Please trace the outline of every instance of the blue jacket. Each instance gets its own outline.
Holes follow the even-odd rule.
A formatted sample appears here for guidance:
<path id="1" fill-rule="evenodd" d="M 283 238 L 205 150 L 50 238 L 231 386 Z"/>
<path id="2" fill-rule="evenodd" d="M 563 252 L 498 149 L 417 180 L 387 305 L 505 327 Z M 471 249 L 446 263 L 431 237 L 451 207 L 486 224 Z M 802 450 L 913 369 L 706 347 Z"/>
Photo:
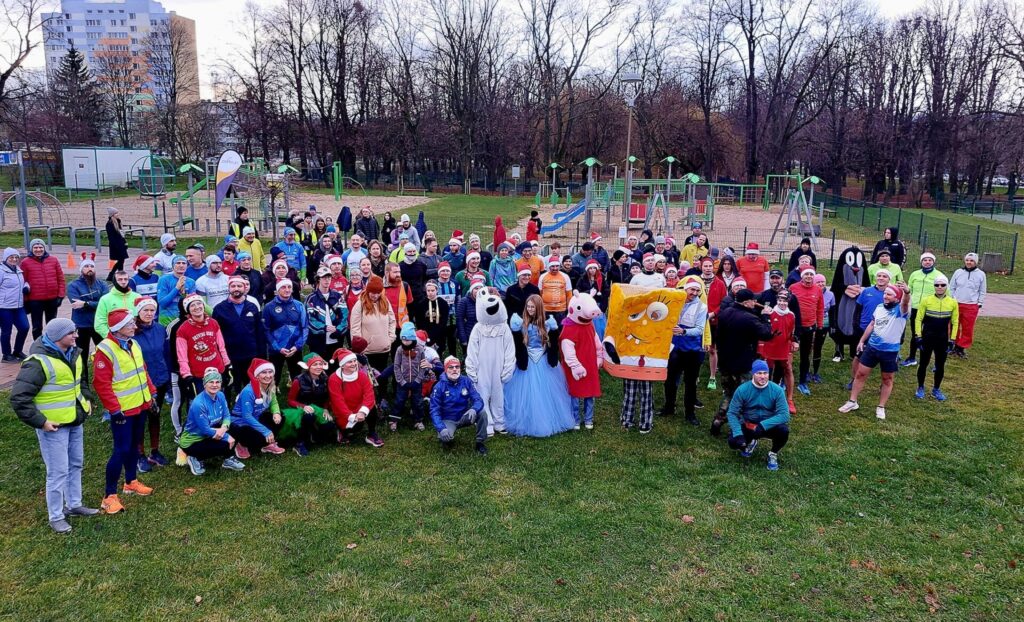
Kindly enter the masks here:
<path id="1" fill-rule="evenodd" d="M 262 400 L 262 404 L 256 402 L 251 383 L 245 386 L 239 394 L 231 413 L 233 419 L 232 423 L 253 428 L 266 438 L 272 431 L 258 421 L 260 417 L 268 408 L 270 400 Z"/>
<path id="2" fill-rule="evenodd" d="M 611 266 L 610 258 L 606 250 L 602 247 L 595 247 L 595 248 L 590 258 L 597 260 L 601 267 L 602 272 L 606 275 Z"/>
<path id="3" fill-rule="evenodd" d="M 267 335 L 268 349 L 272 352 L 294 347 L 301 351 L 307 338 L 307 315 L 304 306 L 294 298 L 284 300 L 276 296 L 265 305 L 262 312 L 263 322 Z"/>
<path id="4" fill-rule="evenodd" d="M 330 289 L 326 297 L 316 288 L 312 293 L 307 297 L 305 303 L 308 319 L 308 329 L 310 334 L 325 335 L 327 319 L 330 315 L 330 321 L 337 328 L 336 338 L 341 336 L 348 328 L 348 309 L 339 292 Z"/>
<path id="5" fill-rule="evenodd" d="M 85 306 L 80 309 L 72 309 L 71 318 L 77 328 L 92 328 L 99 299 L 109 291 L 109 286 L 104 280 L 94 279 L 91 287 L 82 276 L 69 283 L 66 289 L 67 296 L 72 302 L 78 300 L 85 302 Z"/>
<path id="6" fill-rule="evenodd" d="M 141 347 L 146 365 L 146 369 L 154 385 L 158 387 L 170 381 L 170 372 L 167 358 L 168 354 L 168 337 L 166 327 L 155 321 L 147 327 L 143 327 L 140 322 L 133 340 Z"/>
<path id="7" fill-rule="evenodd" d="M 789 422 L 790 416 L 785 391 L 778 384 L 770 382 L 762 389 L 758 389 L 750 380 L 739 386 L 730 401 L 727 416 L 733 436 L 742 436 L 742 422 L 759 423 L 766 430 Z"/>
<path id="8" fill-rule="evenodd" d="M 134 291 L 142 295 L 151 297 L 155 299 L 158 295 L 158 287 L 161 276 L 156 273 L 151 273 L 147 278 L 142 272 L 138 272 L 129 280 L 129 287 Z"/>
<path id="9" fill-rule="evenodd" d="M 157 294 L 157 301 L 160 311 L 160 318 L 165 318 L 172 319 L 177 318 L 179 314 L 178 305 L 180 295 L 176 287 L 178 277 L 173 274 L 165 274 L 159 280 Z M 186 277 L 185 282 L 185 286 L 186 294 L 190 294 L 195 292 L 195 282 L 193 279 Z"/>
<path id="10" fill-rule="evenodd" d="M 212 316 L 220 326 L 222 334 L 229 357 L 232 361 L 240 364 L 255 358 L 266 358 L 267 354 L 266 345 L 266 337 L 260 310 L 255 304 L 248 300 L 242 302 L 240 314 L 234 303 L 229 299 L 219 303 L 214 307 Z M 237 373 L 244 373 L 244 369 L 240 369 L 236 364 Z"/>
<path id="11" fill-rule="evenodd" d="M 208 270 L 207 266 L 204 264 L 198 268 L 194 268 L 190 263 L 186 268 L 185 275 L 187 277 L 194 280 L 206 274 Z"/>
<path id="12" fill-rule="evenodd" d="M 191 403 L 188 411 L 186 423 L 184 429 L 185 433 L 203 438 L 213 438 L 218 428 L 225 424 L 230 425 L 231 421 L 230 413 L 224 392 L 218 392 L 216 398 L 211 398 L 204 389 Z"/>
<path id="13" fill-rule="evenodd" d="M 465 247 L 460 247 L 460 250 L 456 253 L 452 253 L 447 247 L 442 259 L 450 264 L 453 276 L 466 267 L 466 252 Z"/>
<path id="14" fill-rule="evenodd" d="M 705 323 L 707 319 L 707 308 L 698 297 L 691 302 L 685 303 L 676 324 L 686 332 L 680 336 L 672 335 L 672 346 L 686 352 L 703 352 L 703 338 Z"/>
<path id="15" fill-rule="evenodd" d="M 351 209 L 347 205 L 342 207 L 337 220 L 338 228 L 344 232 L 348 232 L 352 227 L 353 221 Z"/>
<path id="16" fill-rule="evenodd" d="M 291 243 L 281 240 L 276 244 L 283 253 L 287 263 L 291 267 L 300 272 L 304 269 L 306 264 L 304 247 L 297 241 Z"/>
<path id="17" fill-rule="evenodd" d="M 469 377 L 465 375 L 461 375 L 457 382 L 453 382 L 443 373 L 432 389 L 430 400 L 430 414 L 434 427 L 439 432 L 444 429 L 443 420 L 459 421 L 468 409 L 474 409 L 482 416 L 483 402 Z"/>
<path id="18" fill-rule="evenodd" d="M 476 302 L 471 296 L 467 295 L 460 298 L 457 304 L 456 317 L 456 324 L 457 336 L 461 344 L 468 344 L 473 327 L 477 324 L 476 309 Z"/>

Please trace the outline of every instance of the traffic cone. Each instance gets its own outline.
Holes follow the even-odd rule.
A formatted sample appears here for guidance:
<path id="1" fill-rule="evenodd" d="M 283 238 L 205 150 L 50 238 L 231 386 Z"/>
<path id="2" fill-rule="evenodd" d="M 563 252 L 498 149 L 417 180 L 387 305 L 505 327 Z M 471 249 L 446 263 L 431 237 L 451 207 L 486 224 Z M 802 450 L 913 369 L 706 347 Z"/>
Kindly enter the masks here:
<path id="1" fill-rule="evenodd" d="M 72 270 L 77 268 L 77 263 L 72 252 L 69 252 L 67 256 L 67 269 Z"/>
<path id="2" fill-rule="evenodd" d="M 112 260 L 108 260 L 108 270 L 112 270 L 115 266 L 117 263 L 117 261 L 110 259 Z"/>

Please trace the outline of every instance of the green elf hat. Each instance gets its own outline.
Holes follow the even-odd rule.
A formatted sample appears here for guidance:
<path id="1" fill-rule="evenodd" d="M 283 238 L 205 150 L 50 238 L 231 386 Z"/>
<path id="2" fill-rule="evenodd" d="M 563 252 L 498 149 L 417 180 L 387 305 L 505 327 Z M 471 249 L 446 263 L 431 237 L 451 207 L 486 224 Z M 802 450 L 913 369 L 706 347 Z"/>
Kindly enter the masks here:
<path id="1" fill-rule="evenodd" d="M 321 356 L 315 352 L 309 352 L 298 365 L 304 369 L 309 369 L 313 362 L 319 361 L 321 363 L 325 366 L 327 366 L 327 361 L 324 360 L 322 356 Z"/>

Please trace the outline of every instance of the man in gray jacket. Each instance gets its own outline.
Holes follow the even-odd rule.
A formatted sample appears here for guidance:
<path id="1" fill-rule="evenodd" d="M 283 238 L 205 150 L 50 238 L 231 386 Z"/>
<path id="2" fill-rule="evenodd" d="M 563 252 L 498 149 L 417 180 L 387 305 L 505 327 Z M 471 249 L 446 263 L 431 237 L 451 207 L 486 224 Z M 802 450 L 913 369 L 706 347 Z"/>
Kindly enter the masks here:
<path id="1" fill-rule="evenodd" d="M 32 344 L 30 355 L 23 363 L 10 395 L 10 402 L 19 419 L 35 429 L 46 468 L 46 499 L 50 526 L 56 533 L 69 533 L 72 527 L 66 519 L 70 516 L 92 516 L 100 511 L 82 505 L 82 491 L 81 476 L 84 462 L 83 423 L 91 410 L 91 393 L 87 384 L 82 383 L 84 362 L 76 345 L 77 331 L 73 321 L 63 318 L 57 318 L 48 322 L 40 339 Z"/>

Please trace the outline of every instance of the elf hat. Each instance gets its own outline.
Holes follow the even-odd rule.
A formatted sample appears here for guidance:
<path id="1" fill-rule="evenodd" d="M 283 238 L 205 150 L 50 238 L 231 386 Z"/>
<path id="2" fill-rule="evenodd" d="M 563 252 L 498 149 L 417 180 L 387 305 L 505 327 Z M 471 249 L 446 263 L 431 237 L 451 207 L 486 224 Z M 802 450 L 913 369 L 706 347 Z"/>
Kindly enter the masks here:
<path id="1" fill-rule="evenodd" d="M 274 372 L 275 368 L 273 364 L 263 359 L 257 358 L 252 360 L 248 369 L 248 376 L 253 394 L 256 398 L 255 403 L 260 404 L 264 403 L 261 387 L 257 376 L 261 373 L 268 371 Z M 270 386 L 273 387 L 273 382 Z"/>
<path id="2" fill-rule="evenodd" d="M 298 365 L 304 369 L 309 369 L 314 362 L 319 362 L 326 366 L 327 362 L 318 353 L 314 352 L 309 352 Z"/>

